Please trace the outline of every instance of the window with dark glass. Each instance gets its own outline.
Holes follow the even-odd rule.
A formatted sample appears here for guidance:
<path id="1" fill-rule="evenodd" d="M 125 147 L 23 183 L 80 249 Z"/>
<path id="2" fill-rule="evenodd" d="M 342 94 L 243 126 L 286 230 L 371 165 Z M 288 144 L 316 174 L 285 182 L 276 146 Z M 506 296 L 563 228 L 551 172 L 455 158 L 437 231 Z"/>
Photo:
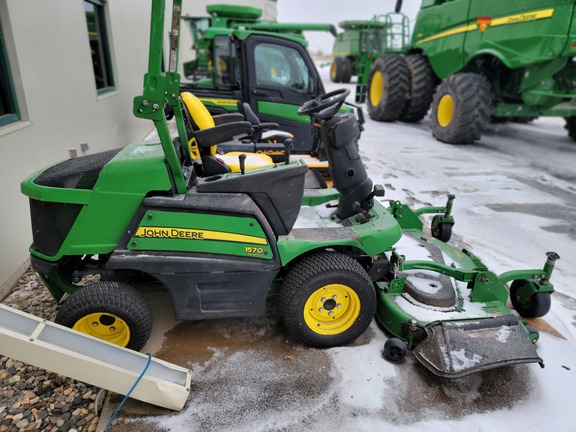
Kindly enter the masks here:
<path id="1" fill-rule="evenodd" d="M 310 79 L 309 71 L 304 60 L 298 51 L 290 47 L 265 43 L 257 45 L 254 52 L 256 71 L 256 84 L 261 85 L 280 87 L 284 87 L 300 93 L 307 93 Z"/>
<path id="2" fill-rule="evenodd" d="M 9 64 L 5 46 L 1 23 L 0 24 L 0 126 L 19 120 L 19 116 L 17 103 L 12 83 Z"/>
<path id="3" fill-rule="evenodd" d="M 108 40 L 104 6 L 100 0 L 85 0 L 84 3 L 92 59 L 96 85 L 98 93 L 104 93 L 114 89 L 114 81 Z"/>

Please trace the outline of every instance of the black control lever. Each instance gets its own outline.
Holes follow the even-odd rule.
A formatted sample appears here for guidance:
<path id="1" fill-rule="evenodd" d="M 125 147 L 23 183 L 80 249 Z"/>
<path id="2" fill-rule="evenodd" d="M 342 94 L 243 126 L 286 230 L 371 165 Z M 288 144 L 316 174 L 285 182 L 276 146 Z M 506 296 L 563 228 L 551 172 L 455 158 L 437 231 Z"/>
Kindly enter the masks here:
<path id="1" fill-rule="evenodd" d="M 352 208 L 357 214 L 355 218 L 357 222 L 361 223 L 365 223 L 366 222 L 372 218 L 372 216 L 369 212 L 362 208 L 362 207 L 358 201 L 354 201 L 352 205 Z"/>
<path id="2" fill-rule="evenodd" d="M 289 164 L 290 160 L 291 149 L 293 145 L 293 139 L 291 138 L 287 138 L 283 143 L 285 147 L 285 163 L 286 165 Z"/>
<path id="3" fill-rule="evenodd" d="M 247 155 L 245 154 L 241 154 L 238 156 L 241 175 L 244 175 L 245 173 L 245 162 Z"/>
<path id="4" fill-rule="evenodd" d="M 377 197 L 381 197 L 385 196 L 385 190 L 383 186 L 378 184 L 373 186 L 373 191 L 368 195 L 367 200 L 371 200 L 372 199 L 376 196 Z"/>

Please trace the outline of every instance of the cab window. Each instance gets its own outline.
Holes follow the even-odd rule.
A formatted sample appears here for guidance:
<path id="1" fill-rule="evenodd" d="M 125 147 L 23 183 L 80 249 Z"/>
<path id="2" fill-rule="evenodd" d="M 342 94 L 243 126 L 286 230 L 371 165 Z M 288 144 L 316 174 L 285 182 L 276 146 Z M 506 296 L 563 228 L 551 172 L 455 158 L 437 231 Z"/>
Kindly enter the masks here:
<path id="1" fill-rule="evenodd" d="M 214 38 L 213 49 L 213 65 L 215 77 L 215 83 L 222 85 L 232 85 L 236 83 L 236 77 L 235 73 L 236 67 L 236 61 L 235 52 L 230 39 L 228 36 L 218 36 Z"/>
<path id="2" fill-rule="evenodd" d="M 285 46 L 262 43 L 257 45 L 254 52 L 255 60 L 255 66 L 256 84 L 266 86 L 285 87 L 300 93 L 307 93 L 309 88 L 310 76 L 308 68 L 300 53 L 295 49 Z"/>

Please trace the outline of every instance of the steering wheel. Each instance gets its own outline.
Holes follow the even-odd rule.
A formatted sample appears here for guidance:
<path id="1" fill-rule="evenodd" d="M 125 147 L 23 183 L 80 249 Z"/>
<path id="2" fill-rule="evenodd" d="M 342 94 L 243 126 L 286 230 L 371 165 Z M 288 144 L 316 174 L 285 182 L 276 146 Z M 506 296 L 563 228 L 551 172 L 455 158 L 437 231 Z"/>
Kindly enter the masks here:
<path id="1" fill-rule="evenodd" d="M 311 100 L 304 103 L 298 110 L 298 115 L 316 115 L 317 118 L 326 119 L 332 117 L 340 108 L 351 91 L 343 88 L 319 96 Z"/>

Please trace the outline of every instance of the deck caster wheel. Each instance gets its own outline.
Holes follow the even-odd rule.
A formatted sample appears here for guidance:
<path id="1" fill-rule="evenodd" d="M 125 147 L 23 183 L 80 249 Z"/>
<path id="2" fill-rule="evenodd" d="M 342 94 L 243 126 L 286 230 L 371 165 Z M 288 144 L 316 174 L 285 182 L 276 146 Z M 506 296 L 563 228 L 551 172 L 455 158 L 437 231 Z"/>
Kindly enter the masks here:
<path id="1" fill-rule="evenodd" d="M 533 282 L 526 280 L 515 280 L 510 287 L 510 299 L 515 310 L 522 316 L 528 318 L 532 318 L 541 317 L 547 314 L 551 306 L 551 296 L 549 292 L 535 292 L 526 299 L 523 291 L 530 290 L 530 286 Z"/>
<path id="2" fill-rule="evenodd" d="M 387 340 L 384 346 L 383 355 L 389 360 L 396 362 L 401 361 L 406 355 L 407 351 L 406 344 L 401 340 L 397 338 L 392 338 Z"/>
<path id="3" fill-rule="evenodd" d="M 444 223 L 440 222 L 438 223 L 439 216 L 434 216 L 432 223 L 432 227 L 436 227 L 432 229 L 432 236 L 437 239 L 446 243 L 451 239 L 452 231 L 452 225 L 454 224 L 444 222 Z"/>

